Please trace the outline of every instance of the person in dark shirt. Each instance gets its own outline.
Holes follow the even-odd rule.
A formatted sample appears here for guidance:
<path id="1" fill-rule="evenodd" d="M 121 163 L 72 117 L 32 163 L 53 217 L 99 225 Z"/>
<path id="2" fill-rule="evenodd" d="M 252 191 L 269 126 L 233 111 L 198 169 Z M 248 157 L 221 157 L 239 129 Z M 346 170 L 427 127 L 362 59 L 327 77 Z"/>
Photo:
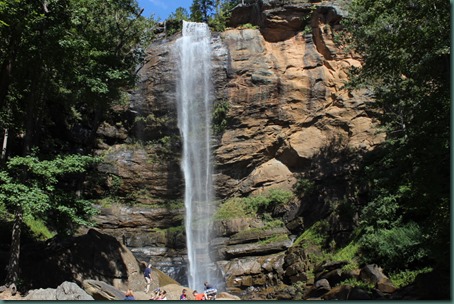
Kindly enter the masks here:
<path id="1" fill-rule="evenodd" d="M 148 264 L 144 271 L 144 278 L 146 282 L 146 287 L 145 292 L 146 294 L 147 292 L 148 294 L 152 279 L 151 276 L 151 264 Z"/>
<path id="2" fill-rule="evenodd" d="M 184 289 L 183 288 L 182 293 L 180 296 L 180 300 L 189 300 L 187 298 L 186 291 L 188 290 Z"/>
<path id="3" fill-rule="evenodd" d="M 208 283 L 209 282 L 204 282 L 204 289 L 207 301 L 208 300 L 214 300 L 216 299 L 217 289 L 213 287 L 214 286 Z"/>

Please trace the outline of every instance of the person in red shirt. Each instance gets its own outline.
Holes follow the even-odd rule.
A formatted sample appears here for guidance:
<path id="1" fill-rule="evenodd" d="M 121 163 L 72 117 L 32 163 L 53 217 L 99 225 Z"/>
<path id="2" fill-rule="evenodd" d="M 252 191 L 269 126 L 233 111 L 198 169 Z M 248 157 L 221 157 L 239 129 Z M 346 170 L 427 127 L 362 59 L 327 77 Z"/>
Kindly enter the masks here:
<path id="1" fill-rule="evenodd" d="M 197 300 L 206 300 L 205 295 L 204 293 L 197 293 L 197 290 L 195 290 L 193 291 L 193 295 L 196 301 Z"/>

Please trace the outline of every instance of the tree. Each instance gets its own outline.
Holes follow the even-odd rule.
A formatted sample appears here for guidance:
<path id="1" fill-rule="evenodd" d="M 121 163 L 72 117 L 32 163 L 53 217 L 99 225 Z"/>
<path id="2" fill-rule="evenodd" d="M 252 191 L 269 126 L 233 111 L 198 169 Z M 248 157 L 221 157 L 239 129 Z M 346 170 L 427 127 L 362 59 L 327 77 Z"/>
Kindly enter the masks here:
<path id="1" fill-rule="evenodd" d="M 379 150 L 379 155 L 369 167 L 371 202 L 376 207 L 364 208 L 368 211 L 363 217 L 364 226 L 372 228 L 372 233 L 385 228 L 372 218 L 392 219 L 392 231 L 404 231 L 396 227 L 403 227 L 414 220 L 422 232 L 422 246 L 431 251 L 431 257 L 442 262 L 449 261 L 450 219 L 449 205 L 450 189 L 450 146 L 449 142 L 450 126 L 450 3 L 443 0 L 428 1 L 354 0 L 349 11 L 349 17 L 344 23 L 351 34 L 353 48 L 363 56 L 364 66 L 354 73 L 353 85 L 366 87 L 372 90 L 382 114 L 380 118 L 387 131 L 387 141 Z M 370 219 L 371 212 L 376 214 Z"/>
<path id="2" fill-rule="evenodd" d="M 13 0 L 0 3 L 0 97 L 0 130 L 9 130 L 7 154 L 11 159 L 3 170 L 0 186 L 3 190 L 2 202 L 14 216 L 13 237 L 8 275 L 9 284 L 17 279 L 20 244 L 20 228 L 24 215 L 35 208 L 42 208 L 37 214 L 44 210 L 63 213 L 67 210 L 67 215 L 76 222 L 83 216 L 74 215 L 74 210 L 85 211 L 89 216 L 90 208 L 73 200 L 65 201 L 55 187 L 61 180 L 53 180 L 75 170 L 76 164 L 65 166 L 65 162 L 70 160 L 58 155 L 72 154 L 79 150 L 88 154 L 95 141 L 96 130 L 111 105 L 122 98 L 124 92 L 134 84 L 137 67 L 144 54 L 142 46 L 146 45 L 150 37 L 148 29 L 153 21 L 140 16 L 141 12 L 134 0 L 69 0 L 37 1 Z M 49 160 L 53 160 L 62 166 L 63 172 L 52 169 Z M 41 153 L 34 159 L 27 158 L 36 147 Z M 29 170 L 17 174 L 16 166 Z M 51 180 L 38 182 L 44 175 Z M 87 162 L 83 159 L 79 159 L 82 165 Z"/>
<path id="3" fill-rule="evenodd" d="M 182 27 L 182 21 L 185 20 L 189 20 L 189 15 L 186 9 L 182 7 L 178 7 L 175 11 L 174 13 L 170 14 L 168 18 L 166 20 L 166 34 L 168 35 L 172 35 L 179 31 L 181 31 Z"/>
<path id="4" fill-rule="evenodd" d="M 187 20 L 189 19 L 189 15 L 186 9 L 182 7 L 178 7 L 175 11 L 175 12 L 170 15 L 169 15 L 168 19 L 176 20 L 178 21 Z"/>
<path id="5" fill-rule="evenodd" d="M 191 16 L 190 14 L 191 21 L 198 22 L 208 22 L 209 18 L 213 13 L 215 9 L 215 1 L 213 0 L 193 0 L 193 2 L 190 8 Z"/>
<path id="6" fill-rule="evenodd" d="M 231 13 L 232 9 L 241 1 L 235 0 L 216 0 L 215 5 L 216 9 L 216 13 L 211 17 L 208 23 L 209 23 L 210 27 L 214 29 L 215 31 L 219 31 L 220 32 L 225 30 L 227 21 L 228 21 L 231 15 Z"/>
<path id="7" fill-rule="evenodd" d="M 14 214 L 10 255 L 7 271 L 6 284 L 17 282 L 19 271 L 19 265 L 21 230 L 25 216 L 30 216 L 41 219 L 61 229 L 71 229 L 76 224 L 89 224 L 88 220 L 96 211 L 89 201 L 84 200 L 76 191 L 69 191 L 76 186 L 74 182 L 81 178 L 81 174 L 85 172 L 89 166 L 97 162 L 97 159 L 89 156 L 70 155 L 63 157 L 58 157 L 54 159 L 40 161 L 36 156 L 14 157 L 7 162 L 6 169 L 0 171 L 0 206 Z M 59 225 L 63 221 L 66 225 Z"/>
<path id="8" fill-rule="evenodd" d="M 140 12 L 135 2 L 127 0 L 103 1 L 83 0 L 79 1 L 71 0 L 49 2 L 45 11 L 40 1 L 33 2 L 17 0 L 9 3 L 0 16 L 8 25 L 0 28 L 1 39 L 0 56 L 0 103 L 1 127 L 11 129 L 9 138 L 16 141 L 14 148 L 21 149 L 9 153 L 26 155 L 33 147 L 43 143 L 41 151 L 53 149 L 55 145 L 65 145 L 61 142 L 55 142 L 55 138 L 68 138 L 86 143 L 93 141 L 97 125 L 112 102 L 119 99 L 124 89 L 133 84 L 135 77 L 134 72 L 141 54 L 136 50 L 149 24 L 139 17 Z"/>

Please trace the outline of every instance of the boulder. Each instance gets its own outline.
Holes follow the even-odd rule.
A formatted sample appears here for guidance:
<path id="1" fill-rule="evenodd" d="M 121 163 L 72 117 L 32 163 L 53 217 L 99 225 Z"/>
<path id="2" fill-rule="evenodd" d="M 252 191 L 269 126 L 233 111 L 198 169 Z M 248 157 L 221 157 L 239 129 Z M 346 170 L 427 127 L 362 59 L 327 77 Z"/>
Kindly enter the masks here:
<path id="1" fill-rule="evenodd" d="M 363 267 L 360 272 L 360 278 L 364 281 L 368 283 L 377 284 L 379 281 L 387 279 L 386 275 L 383 273 L 383 269 L 375 264 L 370 264 Z"/>
<path id="2" fill-rule="evenodd" d="M 39 300 L 43 301 L 50 300 L 94 300 L 94 298 L 88 294 L 81 288 L 76 284 L 72 282 L 64 282 L 55 289 L 51 288 L 30 290 L 24 300 Z"/>
<path id="3" fill-rule="evenodd" d="M 30 290 L 27 296 L 25 296 L 24 300 L 41 300 L 39 301 L 48 300 L 57 300 L 56 297 L 56 289 L 52 288 L 48 288 L 44 289 L 41 288 L 39 289 Z"/>
<path id="4" fill-rule="evenodd" d="M 24 246 L 22 265 L 23 269 L 33 269 L 33 272 L 23 271 L 23 276 L 30 284 L 31 289 L 51 287 L 55 288 L 65 281 L 75 282 L 81 285 L 84 280 L 96 280 L 105 282 L 121 290 L 126 290 L 130 288 L 134 290 L 144 289 L 143 268 L 128 248 L 111 236 L 101 233 L 93 228 L 84 235 L 66 238 L 60 238 L 56 237 L 43 243 L 35 244 L 33 248 Z M 153 280 L 152 285 L 157 287 L 159 283 L 157 272 L 152 272 Z"/>
<path id="5" fill-rule="evenodd" d="M 339 285 L 341 286 L 336 286 L 334 287 L 330 290 L 324 293 L 321 297 L 322 299 L 327 300 L 347 300 L 351 291 L 353 287 L 346 285 Z"/>
<path id="6" fill-rule="evenodd" d="M 90 295 L 96 300 L 123 300 L 125 296 L 124 292 L 123 292 L 111 285 L 101 281 L 97 280 L 84 280 L 82 284 L 85 291 Z"/>
<path id="7" fill-rule="evenodd" d="M 59 300 L 94 300 L 94 298 L 86 293 L 84 290 L 75 283 L 71 282 L 64 282 L 59 286 L 57 287 L 56 292 L 56 299 Z"/>
<path id="8" fill-rule="evenodd" d="M 322 296 L 331 290 L 331 287 L 329 283 L 326 279 L 324 279 L 317 281 L 307 292 L 304 298 L 318 298 Z"/>
<path id="9" fill-rule="evenodd" d="M 359 287 L 353 287 L 350 292 L 347 300 L 371 300 L 372 298 L 370 292 L 367 291 Z"/>
<path id="10" fill-rule="evenodd" d="M 388 278 L 382 278 L 377 282 L 376 287 L 380 292 L 387 293 L 392 293 L 396 291 L 397 289 Z"/>
<path id="11" fill-rule="evenodd" d="M 217 295 L 216 299 L 219 300 L 241 300 L 241 298 L 239 297 L 226 292 L 221 292 Z"/>

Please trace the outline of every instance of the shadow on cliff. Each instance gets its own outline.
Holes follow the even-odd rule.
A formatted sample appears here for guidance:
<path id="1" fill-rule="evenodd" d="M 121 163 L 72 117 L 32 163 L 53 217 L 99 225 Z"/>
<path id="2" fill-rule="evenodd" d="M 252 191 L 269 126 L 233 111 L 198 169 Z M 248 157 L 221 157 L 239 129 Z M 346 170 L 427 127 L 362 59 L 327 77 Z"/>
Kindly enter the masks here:
<path id="1" fill-rule="evenodd" d="M 86 235 L 64 238 L 55 237 L 45 242 L 33 243 L 27 244 L 23 246 L 21 254 L 21 272 L 20 277 L 23 281 L 23 288 L 27 289 L 46 288 L 55 288 L 63 282 L 67 281 L 78 282 L 80 286 L 82 281 L 87 279 L 99 280 L 114 286 L 120 286 L 127 283 L 130 278 L 128 268 L 126 264 L 129 262 L 126 248 L 117 241 L 114 237 L 103 234 L 91 228 Z"/>
<path id="2" fill-rule="evenodd" d="M 295 189 L 299 197 L 300 205 L 298 216 L 303 218 L 305 230 L 319 220 L 327 221 L 328 233 L 338 245 L 345 244 L 349 240 L 354 229 L 358 223 L 358 216 L 362 205 L 366 202 L 368 194 L 368 187 L 364 169 L 366 165 L 377 152 L 351 148 L 347 145 L 345 139 L 337 138 L 332 140 L 312 158 L 309 169 L 300 175 Z"/>

